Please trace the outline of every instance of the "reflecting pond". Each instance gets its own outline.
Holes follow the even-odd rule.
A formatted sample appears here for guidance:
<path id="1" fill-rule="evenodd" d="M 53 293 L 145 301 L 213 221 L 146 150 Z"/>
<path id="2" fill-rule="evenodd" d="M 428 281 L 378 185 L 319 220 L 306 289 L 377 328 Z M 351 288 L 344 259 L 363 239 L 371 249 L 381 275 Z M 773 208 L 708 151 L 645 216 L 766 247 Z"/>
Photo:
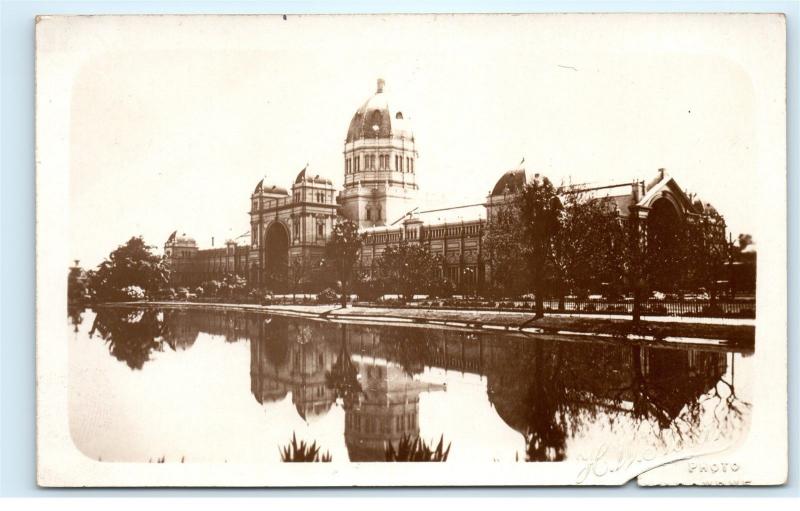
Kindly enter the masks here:
<path id="1" fill-rule="evenodd" d="M 386 460 L 387 447 L 397 448 L 404 435 L 434 445 L 441 439 L 451 447 L 447 462 L 511 462 L 589 459 L 600 444 L 615 452 L 664 452 L 694 444 L 734 440 L 747 429 L 751 405 L 746 391 L 752 357 L 715 347 L 660 347 L 581 336 L 530 335 L 399 325 L 333 322 L 240 312 L 191 309 L 103 308 L 69 311 L 69 424 L 74 443 L 86 456 L 103 461 L 228 462 L 281 462 L 281 450 L 293 438 L 315 444 L 335 462 Z"/>

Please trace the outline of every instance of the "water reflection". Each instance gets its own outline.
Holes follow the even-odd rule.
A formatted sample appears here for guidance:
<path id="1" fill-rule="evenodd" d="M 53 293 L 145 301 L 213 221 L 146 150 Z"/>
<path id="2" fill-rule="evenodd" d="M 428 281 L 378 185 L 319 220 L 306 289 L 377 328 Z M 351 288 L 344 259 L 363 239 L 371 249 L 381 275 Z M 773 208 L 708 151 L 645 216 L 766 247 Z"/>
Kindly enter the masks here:
<path id="1" fill-rule="evenodd" d="M 104 339 L 110 354 L 134 370 L 142 370 L 163 351 L 181 352 L 192 348 L 202 333 L 220 337 L 227 343 L 249 342 L 250 391 L 257 407 L 290 401 L 299 417 L 310 426 L 332 414 L 332 409 L 343 410 L 343 450 L 351 461 L 384 461 L 388 444 L 396 449 L 403 437 L 453 438 L 451 459 L 476 447 L 485 444 L 495 460 L 512 456 L 529 461 L 560 461 L 574 457 L 587 437 L 596 443 L 598 435 L 651 443 L 690 442 L 710 428 L 723 437 L 732 439 L 747 425 L 749 405 L 735 394 L 733 363 L 741 356 L 715 348 L 704 349 L 668 348 L 549 336 L 525 337 L 405 326 L 369 326 L 264 316 L 260 314 L 190 310 L 102 309 L 96 314 L 87 335 Z M 460 433 L 446 415 L 456 413 L 468 421 L 472 410 L 446 406 L 461 394 L 477 410 L 486 400 L 491 410 L 484 419 L 497 428 L 509 427 L 520 440 L 521 449 L 488 435 Z M 270 425 L 288 439 L 293 433 L 292 425 L 274 420 Z M 70 310 L 70 326 L 77 331 L 83 316 Z M 428 417 L 426 431 L 421 431 L 421 415 Z M 228 378 L 226 374 L 207 374 L 207 378 Z M 421 396 L 426 396 L 431 405 L 421 407 Z M 460 391 L 447 386 L 460 384 Z"/>

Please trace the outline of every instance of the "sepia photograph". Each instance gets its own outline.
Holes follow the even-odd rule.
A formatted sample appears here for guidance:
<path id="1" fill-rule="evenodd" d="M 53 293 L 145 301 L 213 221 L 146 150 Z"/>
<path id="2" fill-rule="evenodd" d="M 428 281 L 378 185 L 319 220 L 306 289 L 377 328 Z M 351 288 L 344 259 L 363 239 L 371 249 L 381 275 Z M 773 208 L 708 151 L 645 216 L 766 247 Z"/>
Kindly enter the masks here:
<path id="1" fill-rule="evenodd" d="M 638 477 L 640 485 L 776 485 L 787 475 L 785 19 L 780 15 L 666 14 L 439 15 L 39 16 L 36 21 L 38 482 L 43 486 L 327 486 L 622 485 Z"/>

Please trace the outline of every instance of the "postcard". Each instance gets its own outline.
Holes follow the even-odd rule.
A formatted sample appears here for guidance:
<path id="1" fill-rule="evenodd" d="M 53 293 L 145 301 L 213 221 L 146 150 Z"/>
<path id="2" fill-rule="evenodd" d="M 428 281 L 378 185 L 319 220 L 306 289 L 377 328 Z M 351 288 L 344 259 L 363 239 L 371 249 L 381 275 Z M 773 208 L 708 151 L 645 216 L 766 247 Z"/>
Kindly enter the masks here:
<path id="1" fill-rule="evenodd" d="M 786 25 L 782 14 L 166 15 L 38 16 L 36 21 L 37 484 L 58 487 L 217 486 L 221 487 L 599 485 L 781 485 L 787 478 Z"/>

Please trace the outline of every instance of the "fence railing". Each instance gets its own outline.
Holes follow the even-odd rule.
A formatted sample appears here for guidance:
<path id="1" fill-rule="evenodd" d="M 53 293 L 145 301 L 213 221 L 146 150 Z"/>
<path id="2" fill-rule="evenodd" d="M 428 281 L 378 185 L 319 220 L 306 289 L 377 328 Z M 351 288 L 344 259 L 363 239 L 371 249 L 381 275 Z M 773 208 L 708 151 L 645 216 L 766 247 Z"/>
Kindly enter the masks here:
<path id="1" fill-rule="evenodd" d="M 710 300 L 681 301 L 677 300 L 657 300 L 653 299 L 641 302 L 641 314 L 652 316 L 717 317 L 744 318 L 755 318 L 755 302 L 751 300 L 739 300 L 717 301 L 713 307 Z M 514 312 L 530 312 L 535 310 L 535 302 L 531 300 L 488 301 L 477 299 L 444 299 L 440 300 L 426 300 L 403 303 L 397 300 L 387 300 L 375 302 L 357 302 L 357 305 L 408 308 L 454 309 L 460 309 Z M 545 300 L 544 305 L 546 313 L 587 314 L 633 315 L 633 301 L 578 300 L 570 299 L 561 303 L 557 300 Z"/>
<path id="2" fill-rule="evenodd" d="M 659 300 L 651 299 L 641 302 L 641 311 L 643 315 L 686 316 L 725 317 L 755 317 L 755 300 L 718 300 L 713 306 L 710 300 Z M 546 310 L 553 312 L 612 314 L 632 315 L 633 311 L 633 301 L 575 300 L 566 300 L 561 308 L 558 301 L 549 300 L 545 302 Z"/>

